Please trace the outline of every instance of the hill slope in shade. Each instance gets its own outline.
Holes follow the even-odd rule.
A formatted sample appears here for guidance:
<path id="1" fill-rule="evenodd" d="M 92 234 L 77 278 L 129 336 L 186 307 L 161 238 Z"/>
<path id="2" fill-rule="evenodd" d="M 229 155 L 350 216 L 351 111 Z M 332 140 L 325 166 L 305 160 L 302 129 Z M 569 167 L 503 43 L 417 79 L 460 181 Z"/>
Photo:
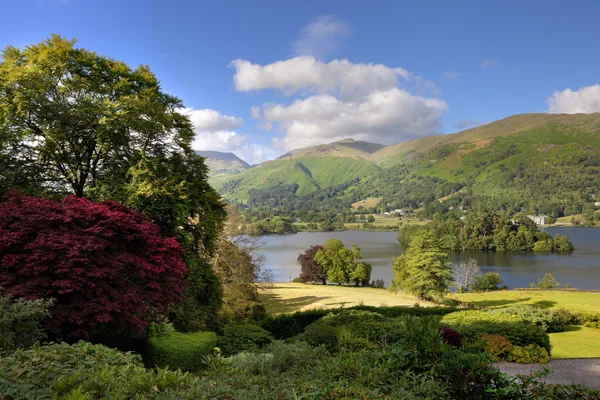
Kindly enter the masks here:
<path id="1" fill-rule="evenodd" d="M 230 178 L 241 173 L 250 168 L 249 164 L 232 153 L 228 152 L 208 151 L 196 151 L 197 154 L 206 159 L 205 162 L 209 169 L 209 183 L 217 189 L 226 181 Z"/>

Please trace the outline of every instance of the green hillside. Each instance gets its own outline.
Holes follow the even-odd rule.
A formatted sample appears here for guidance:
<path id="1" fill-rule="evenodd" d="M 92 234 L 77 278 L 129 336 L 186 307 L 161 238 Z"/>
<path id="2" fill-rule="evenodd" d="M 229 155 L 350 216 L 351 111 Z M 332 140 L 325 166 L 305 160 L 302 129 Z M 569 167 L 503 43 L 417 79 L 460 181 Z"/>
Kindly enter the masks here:
<path id="1" fill-rule="evenodd" d="M 241 173 L 250 168 L 249 164 L 232 153 L 228 152 L 208 151 L 196 151 L 197 154 L 205 158 L 205 162 L 209 169 L 209 183 L 214 187 L 218 189 L 222 186 L 222 184 L 230 178 Z"/>
<path id="2" fill-rule="evenodd" d="M 398 208 L 423 209 L 430 216 L 456 206 L 476 210 L 494 210 L 521 211 L 558 216 L 583 214 L 593 208 L 593 197 L 600 198 L 600 113 L 567 115 L 545 114 L 528 114 L 518 115 L 454 134 L 432 136 L 383 147 L 350 140 L 295 150 L 276 160 L 261 164 L 227 181 L 221 190 L 225 197 L 251 203 L 252 208 L 277 209 L 278 213 L 295 216 L 301 219 L 312 209 L 316 213 L 338 215 L 351 212 L 352 204 L 370 198 L 380 198 L 379 211 Z"/>
<path id="3" fill-rule="evenodd" d="M 263 163 L 256 167 L 250 168 L 242 174 L 231 179 L 221 187 L 221 193 L 227 198 L 242 201 L 248 201 L 248 192 L 252 189 L 265 189 L 277 187 L 283 185 L 296 185 L 294 192 L 299 197 L 319 190 L 371 175 L 379 171 L 379 167 L 366 160 L 355 158 L 346 158 L 327 156 L 322 157 L 294 158 L 279 159 Z"/>

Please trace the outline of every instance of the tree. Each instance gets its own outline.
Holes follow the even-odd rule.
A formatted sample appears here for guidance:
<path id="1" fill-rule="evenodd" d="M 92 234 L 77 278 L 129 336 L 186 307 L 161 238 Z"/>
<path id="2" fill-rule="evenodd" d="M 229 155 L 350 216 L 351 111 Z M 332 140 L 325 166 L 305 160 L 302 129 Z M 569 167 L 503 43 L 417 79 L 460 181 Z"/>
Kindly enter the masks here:
<path id="1" fill-rule="evenodd" d="M 301 272 L 299 276 L 299 280 L 304 283 L 311 282 L 316 282 L 326 284 L 327 280 L 327 275 L 322 265 L 321 265 L 315 260 L 315 256 L 318 251 L 323 250 L 323 246 L 319 245 L 314 246 L 310 246 L 303 254 L 299 254 L 297 261 L 301 267 Z"/>
<path id="2" fill-rule="evenodd" d="M 447 254 L 441 251 L 439 244 L 433 233 L 429 231 L 424 232 L 413 238 L 406 252 L 395 259 L 392 266 L 394 274 L 394 278 L 390 286 L 390 290 L 395 291 L 400 290 L 405 290 L 415 295 L 421 299 L 431 299 L 435 297 L 442 296 L 448 291 L 453 279 L 453 275 L 451 267 L 447 260 Z"/>
<path id="3" fill-rule="evenodd" d="M 160 315 L 165 315 L 169 308 L 182 302 L 187 268 L 182 258 L 184 249 L 173 239 L 161 239 L 158 227 L 143 215 L 120 204 L 109 201 L 98 203 L 70 196 L 59 202 L 42 198 L 34 198 L 15 193 L 7 195 L 0 208 L 0 285 L 7 295 L 27 299 L 55 299 L 47 325 L 53 332 L 69 337 L 87 337 L 103 333 L 130 335 L 142 333 L 148 321 Z"/>
<path id="4" fill-rule="evenodd" d="M 567 235 L 564 235 L 558 234 L 553 238 L 554 251 L 561 252 L 570 252 L 574 250 L 575 248 L 570 239 Z"/>
<path id="5" fill-rule="evenodd" d="M 132 157 L 142 150 L 152 156 L 162 156 L 182 150 L 188 151 L 194 133 L 189 119 L 177 110 L 183 106 L 180 100 L 161 91 L 160 83 L 146 65 L 132 69 L 124 63 L 75 46 L 75 41 L 53 35 L 43 42 L 20 49 L 10 46 L 3 49 L 0 67 L 0 135 L 4 144 L 0 149 L 6 163 L 18 172 L 16 176 L 26 174 L 43 189 L 73 194 L 82 198 L 86 191 L 101 181 L 112 182 L 112 186 L 123 180 L 131 164 Z M 9 183 L 14 189 L 20 186 L 17 180 Z"/>
<path id="6" fill-rule="evenodd" d="M 472 258 L 470 258 L 465 261 L 460 263 L 455 266 L 455 283 L 457 291 L 461 292 L 471 290 L 474 282 L 477 277 L 481 276 L 481 271 L 478 264 L 476 260 Z"/>
<path id="7" fill-rule="evenodd" d="M 329 240 L 323 245 L 323 249 L 317 251 L 314 257 L 315 261 L 322 266 L 329 282 L 341 284 L 346 283 L 352 283 L 356 286 L 368 284 L 370 278 L 371 268 L 370 264 L 360 263 L 361 257 L 360 249 L 357 245 L 353 244 L 351 249 L 346 248 L 340 240 L 334 238 Z"/>
<path id="8" fill-rule="evenodd" d="M 499 273 L 495 272 L 488 272 L 481 276 L 476 276 L 472 287 L 473 291 L 481 292 L 484 291 L 494 291 L 501 290 L 503 287 L 499 286 L 503 284 L 503 282 Z"/>
<path id="9" fill-rule="evenodd" d="M 543 278 L 540 280 L 538 280 L 537 287 L 543 289 L 548 290 L 558 288 L 560 285 L 558 281 L 550 274 L 545 274 Z"/>

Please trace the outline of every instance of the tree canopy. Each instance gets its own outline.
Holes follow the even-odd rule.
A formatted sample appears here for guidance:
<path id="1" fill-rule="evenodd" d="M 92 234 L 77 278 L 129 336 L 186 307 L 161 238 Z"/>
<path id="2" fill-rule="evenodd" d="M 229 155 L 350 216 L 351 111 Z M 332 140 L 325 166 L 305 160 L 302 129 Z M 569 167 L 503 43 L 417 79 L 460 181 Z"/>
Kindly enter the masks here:
<path id="1" fill-rule="evenodd" d="M 343 283 L 352 283 L 356 286 L 361 284 L 366 285 L 369 283 L 372 266 L 368 263 L 360 262 L 362 257 L 360 249 L 357 245 L 353 244 L 351 249 L 346 248 L 339 239 L 334 238 L 329 240 L 324 244 L 322 249 L 317 251 L 313 259 L 323 267 L 329 282 L 342 284 Z"/>

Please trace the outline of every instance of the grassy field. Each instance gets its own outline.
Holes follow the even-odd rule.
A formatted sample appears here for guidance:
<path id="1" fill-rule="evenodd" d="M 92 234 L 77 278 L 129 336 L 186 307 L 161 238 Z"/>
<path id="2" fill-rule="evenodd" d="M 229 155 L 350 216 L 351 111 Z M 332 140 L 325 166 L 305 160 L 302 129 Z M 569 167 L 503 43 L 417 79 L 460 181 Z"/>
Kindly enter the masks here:
<path id="1" fill-rule="evenodd" d="M 411 306 L 418 302 L 423 306 L 428 306 L 433 304 L 425 302 L 419 302 L 414 296 L 401 293 L 393 294 L 387 290 L 364 287 L 351 287 L 332 285 L 318 285 L 295 283 L 275 283 L 273 288 L 260 294 L 261 298 L 265 304 L 267 312 L 275 314 L 286 313 L 302 310 L 321 308 L 326 309 L 330 308 L 349 307 L 361 304 L 373 306 L 396 306 L 400 305 Z"/>
<path id="2" fill-rule="evenodd" d="M 600 312 L 600 292 L 574 292 L 552 291 L 523 291 L 509 290 L 504 291 L 481 293 L 453 294 L 452 297 L 464 302 L 472 303 L 478 306 L 496 308 L 520 304 L 529 304 L 544 308 L 556 309 L 563 308 L 577 312 Z"/>
<path id="3" fill-rule="evenodd" d="M 578 326 L 568 326 L 564 332 L 552 333 L 549 334 L 552 346 L 552 358 L 591 358 L 600 357 L 600 329 Z"/>
<path id="4" fill-rule="evenodd" d="M 412 225 L 416 224 L 421 225 L 425 224 L 430 221 L 423 220 L 423 222 L 417 218 L 408 217 L 404 217 L 400 220 L 398 216 L 375 215 L 375 220 L 372 224 L 377 227 L 380 227 L 392 225 L 392 226 L 397 225 L 401 222 L 405 225 Z M 344 226 L 348 229 L 355 229 L 357 230 L 362 229 L 362 223 L 345 223 Z"/>

